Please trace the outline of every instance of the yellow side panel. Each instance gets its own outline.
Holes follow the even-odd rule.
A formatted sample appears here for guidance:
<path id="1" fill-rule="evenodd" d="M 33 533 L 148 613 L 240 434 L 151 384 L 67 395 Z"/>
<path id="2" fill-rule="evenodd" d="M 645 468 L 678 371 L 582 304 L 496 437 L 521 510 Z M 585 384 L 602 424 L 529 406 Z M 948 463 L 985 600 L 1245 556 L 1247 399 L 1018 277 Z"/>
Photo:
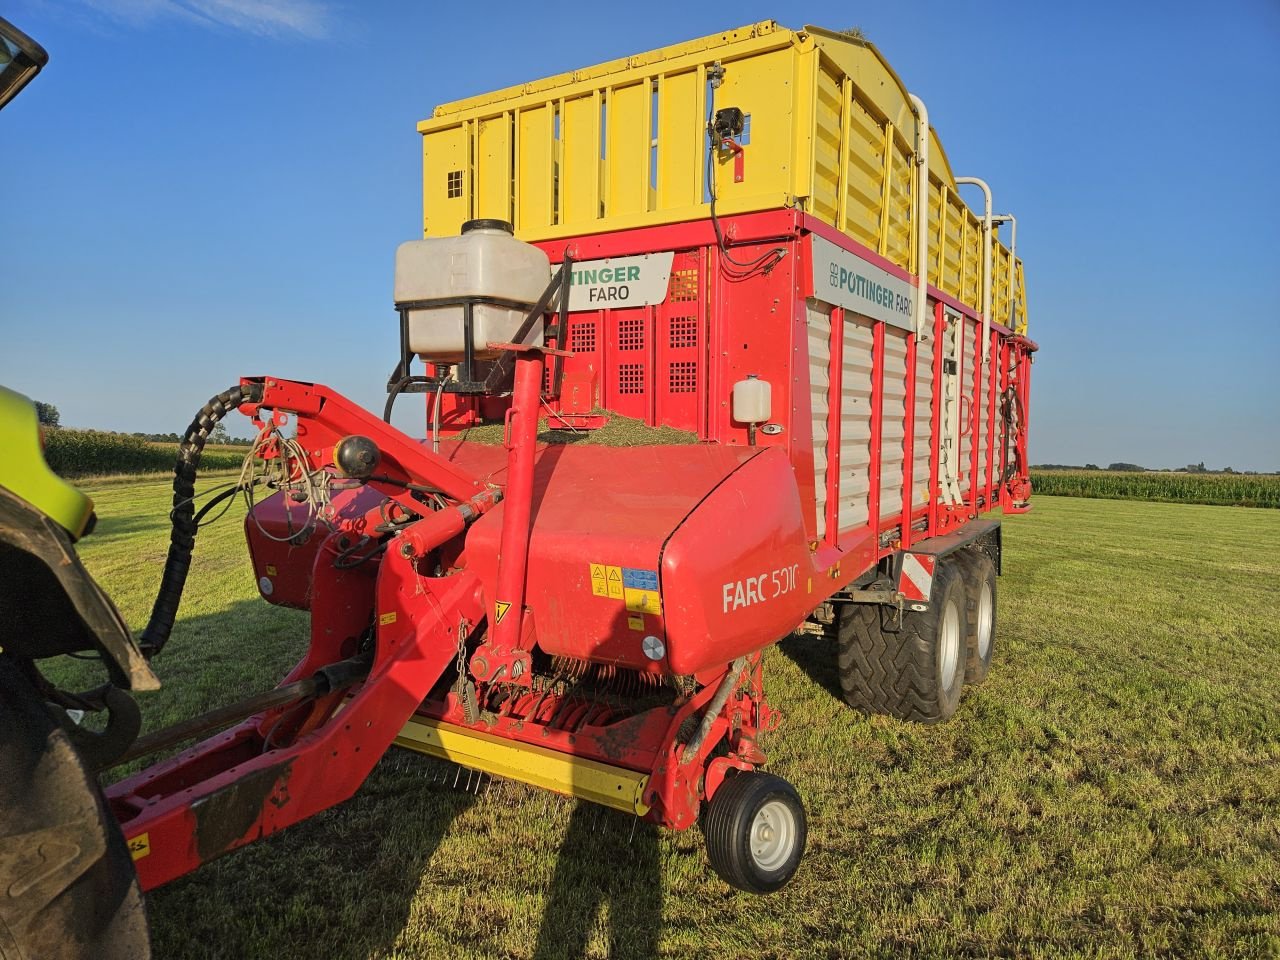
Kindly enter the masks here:
<path id="1" fill-rule="evenodd" d="M 510 112 L 477 121 L 475 211 L 476 217 L 508 220 L 512 220 L 511 197 L 511 159 L 512 145 Z"/>
<path id="2" fill-rule="evenodd" d="M 641 212 L 648 209 L 650 158 L 650 116 L 653 108 L 650 81 L 645 81 L 609 91 L 606 104 L 607 145 L 605 158 L 607 173 L 606 211 L 609 217 Z"/>
<path id="3" fill-rule="evenodd" d="M 1022 260 L 1018 259 L 1015 265 L 1015 332 L 1023 335 L 1027 334 L 1028 320 L 1026 297 L 1025 280 Z"/>
<path id="4" fill-rule="evenodd" d="M 705 83 L 700 81 L 699 70 L 663 77 L 659 83 L 657 138 L 657 209 L 673 209 L 702 203 L 703 162 L 707 141 L 705 129 Z"/>
<path id="5" fill-rule="evenodd" d="M 895 138 L 890 148 L 892 159 L 887 196 L 888 210 L 885 255 L 897 265 L 910 270 L 913 266 L 911 254 L 913 242 L 913 186 L 916 168 L 911 159 L 911 154 L 903 144 Z"/>
<path id="6" fill-rule="evenodd" d="M 424 236 L 445 236 L 458 234 L 462 223 L 470 219 L 471 179 L 469 123 L 424 135 L 423 141 L 424 157 Z"/>
<path id="7" fill-rule="evenodd" d="M 965 304 L 980 310 L 982 301 L 983 235 L 982 221 L 964 206 L 965 224 L 963 250 L 962 288 L 959 298 Z"/>
<path id="8" fill-rule="evenodd" d="M 564 101 L 561 132 L 564 165 L 561 178 L 562 204 L 561 222 L 589 224 L 600 217 L 600 101 L 597 93 Z"/>
<path id="9" fill-rule="evenodd" d="M 553 139 L 554 112 L 551 103 L 540 106 L 521 109 L 517 114 L 517 163 L 516 230 L 525 232 L 549 226 L 553 221 L 553 206 L 555 197 Z"/>
<path id="10" fill-rule="evenodd" d="M 928 282 L 942 290 L 942 256 L 943 244 L 940 233 L 943 226 L 942 218 L 945 210 L 943 188 L 939 183 L 932 179 L 930 183 L 928 211 L 929 225 L 928 237 L 929 241 Z"/>
<path id="11" fill-rule="evenodd" d="M 880 224 L 880 215 L 883 193 L 883 128 L 857 99 L 845 106 L 849 113 L 849 141 L 846 171 L 847 217 L 846 232 L 856 240 L 873 249 L 877 249 Z"/>
<path id="12" fill-rule="evenodd" d="M 993 293 L 992 320 L 1009 326 L 1011 318 L 1010 314 L 1009 251 L 1003 244 L 996 241 L 993 245 Z"/>
<path id="13" fill-rule="evenodd" d="M 842 78 L 833 74 L 827 69 L 821 69 L 818 74 L 814 147 L 814 172 L 810 209 L 815 215 L 832 224 L 838 224 L 841 163 L 842 107 Z"/>
<path id="14" fill-rule="evenodd" d="M 799 134 L 793 115 L 794 53 L 785 48 L 725 64 L 726 72 L 724 83 L 715 93 L 715 108 L 738 106 L 750 115 L 750 141 L 745 150 L 743 183 L 734 183 L 734 162 L 727 156 L 716 164 L 716 190 L 718 199 L 731 200 L 764 194 L 794 194 L 793 159 L 796 138 Z"/>
<path id="15" fill-rule="evenodd" d="M 947 213 L 944 232 L 943 273 L 941 289 L 948 294 L 957 298 L 962 298 L 963 247 L 965 223 L 968 215 L 968 210 L 962 199 L 955 192 L 947 191 Z"/>

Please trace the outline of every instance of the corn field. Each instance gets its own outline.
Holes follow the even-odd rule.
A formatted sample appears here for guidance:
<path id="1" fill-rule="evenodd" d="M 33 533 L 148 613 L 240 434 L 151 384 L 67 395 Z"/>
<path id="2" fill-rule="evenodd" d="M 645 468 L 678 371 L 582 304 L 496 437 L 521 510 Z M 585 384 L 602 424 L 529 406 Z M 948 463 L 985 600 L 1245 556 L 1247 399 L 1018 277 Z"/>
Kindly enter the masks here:
<path id="1" fill-rule="evenodd" d="M 45 459 L 55 472 L 66 478 L 119 474 L 162 473 L 172 471 L 176 457 L 177 445 L 152 443 L 137 437 L 89 430 L 55 429 L 47 432 L 45 440 Z M 201 468 L 214 470 L 233 469 L 241 466 L 245 451 L 206 448 L 201 461 Z"/>
<path id="2" fill-rule="evenodd" d="M 1222 474 L 1130 472 L 1083 470 L 1048 470 L 1032 472 L 1033 492 L 1045 495 L 1258 507 L 1280 507 L 1280 474 Z"/>

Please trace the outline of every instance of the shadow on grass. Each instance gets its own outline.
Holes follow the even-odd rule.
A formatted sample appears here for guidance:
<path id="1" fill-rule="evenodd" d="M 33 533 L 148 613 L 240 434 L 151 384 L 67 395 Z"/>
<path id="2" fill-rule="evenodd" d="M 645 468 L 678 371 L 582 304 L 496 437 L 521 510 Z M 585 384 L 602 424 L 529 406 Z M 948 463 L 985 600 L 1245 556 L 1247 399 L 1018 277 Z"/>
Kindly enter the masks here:
<path id="1" fill-rule="evenodd" d="M 350 800 L 209 863 L 147 896 L 156 956 L 213 958 L 427 956 L 443 948 L 458 955 L 495 952 L 504 936 L 484 920 L 491 901 L 514 897 L 516 878 L 498 875 L 478 884 L 479 865 L 509 842 L 502 829 L 503 811 L 468 791 L 472 773 L 427 757 L 392 748 Z M 504 918 L 527 928 L 513 933 L 541 959 L 599 953 L 603 936 L 609 957 L 656 956 L 662 922 L 662 877 L 656 827 L 581 801 L 574 807 L 558 852 L 548 846 L 544 863 L 551 876 L 538 917 Z M 183 618 L 157 666 L 166 685 L 143 701 L 150 730 L 271 687 L 304 650 L 307 626 L 303 616 L 255 601 L 241 601 L 217 613 Z M 473 843 L 443 846 L 454 830 L 475 832 Z M 491 848 L 477 863 L 457 852 L 479 844 Z"/>
<path id="2" fill-rule="evenodd" d="M 657 956 L 662 923 L 662 877 L 657 840 L 657 828 L 647 823 L 635 823 L 632 835 L 620 829 L 597 832 L 597 827 L 602 816 L 617 822 L 630 818 L 604 811 L 580 801 L 574 810 L 558 856 L 534 954 L 535 960 L 582 957 L 586 952 L 601 908 L 608 906 L 608 955 L 613 958 L 647 958 Z"/>
<path id="3" fill-rule="evenodd" d="M 778 642 L 778 649 L 807 675 L 815 684 L 824 689 L 839 701 L 844 702 L 839 677 L 835 642 L 828 637 L 805 634 L 792 634 Z"/>

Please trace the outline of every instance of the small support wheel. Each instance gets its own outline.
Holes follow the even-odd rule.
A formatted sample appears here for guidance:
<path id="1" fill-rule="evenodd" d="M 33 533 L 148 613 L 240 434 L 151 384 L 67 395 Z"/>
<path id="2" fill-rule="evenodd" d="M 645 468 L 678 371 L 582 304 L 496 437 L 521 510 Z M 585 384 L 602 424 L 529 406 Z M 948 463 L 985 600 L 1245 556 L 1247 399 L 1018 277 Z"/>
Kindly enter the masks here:
<path id="1" fill-rule="evenodd" d="M 807 838 L 807 820 L 802 801 L 794 787 L 782 778 L 761 772 L 754 771 L 737 774 L 725 780 L 708 803 L 702 824 L 709 861 L 720 877 L 732 886 L 745 891 L 759 894 L 775 892 L 788 883 L 795 873 L 804 854 Z"/>
<path id="2" fill-rule="evenodd" d="M 989 672 L 994 650 L 996 622 L 996 579 L 995 566 L 987 554 L 974 550 L 963 550 L 955 554 L 956 565 L 964 584 L 966 614 L 966 648 L 965 683 L 977 685 L 985 681 Z"/>

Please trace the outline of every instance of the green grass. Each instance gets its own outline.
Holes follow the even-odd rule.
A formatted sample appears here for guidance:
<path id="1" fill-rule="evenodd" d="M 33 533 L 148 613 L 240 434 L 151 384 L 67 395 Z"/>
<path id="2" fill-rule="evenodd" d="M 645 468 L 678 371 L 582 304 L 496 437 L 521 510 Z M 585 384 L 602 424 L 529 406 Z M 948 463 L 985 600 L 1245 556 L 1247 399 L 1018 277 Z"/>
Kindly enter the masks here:
<path id="1" fill-rule="evenodd" d="M 463 791 L 468 776 L 423 757 L 392 751 L 352 801 L 212 864 L 149 896 L 158 957 L 290 958 L 395 957 L 807 957 L 1008 955 L 1029 956 L 1274 956 L 1280 953 L 1280 637 L 1276 608 L 1280 560 L 1280 512 L 1041 496 L 1032 514 L 1007 519 L 995 666 L 987 685 L 967 691 L 954 721 L 935 728 L 855 715 L 836 698 L 833 652 L 819 640 L 792 638 L 767 653 L 767 691 L 786 719 L 764 742 L 771 769 L 796 783 L 810 815 L 809 852 L 793 884 L 765 899 L 733 892 L 706 866 L 699 832 L 661 832 L 607 811 L 512 784 L 486 781 L 478 796 Z M 307 618 L 257 600 L 238 522 L 229 519 L 202 532 L 179 627 L 156 665 L 166 687 L 143 701 L 151 727 L 270 686 L 301 653 Z M 137 630 L 145 621 L 166 547 L 167 483 L 94 487 L 103 524 L 84 546 L 85 559 Z"/>

